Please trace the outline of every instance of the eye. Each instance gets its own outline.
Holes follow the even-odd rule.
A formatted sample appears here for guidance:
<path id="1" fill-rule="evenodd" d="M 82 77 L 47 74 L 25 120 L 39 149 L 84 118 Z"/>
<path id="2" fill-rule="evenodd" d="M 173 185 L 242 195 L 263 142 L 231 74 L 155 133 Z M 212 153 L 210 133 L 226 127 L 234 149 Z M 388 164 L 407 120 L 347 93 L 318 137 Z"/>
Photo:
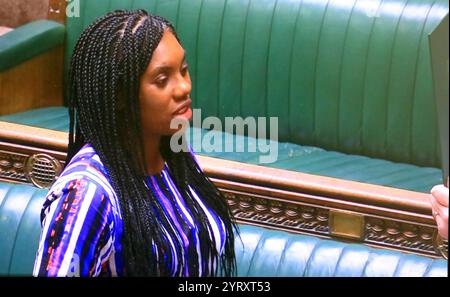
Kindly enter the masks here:
<path id="1" fill-rule="evenodd" d="M 159 87 L 161 88 L 165 86 L 167 83 L 168 77 L 165 75 L 161 75 L 157 77 L 154 83 Z"/>
<path id="2" fill-rule="evenodd" d="M 189 67 L 187 63 L 183 64 L 183 65 L 181 69 L 181 73 L 184 77 L 186 75 L 189 69 Z"/>

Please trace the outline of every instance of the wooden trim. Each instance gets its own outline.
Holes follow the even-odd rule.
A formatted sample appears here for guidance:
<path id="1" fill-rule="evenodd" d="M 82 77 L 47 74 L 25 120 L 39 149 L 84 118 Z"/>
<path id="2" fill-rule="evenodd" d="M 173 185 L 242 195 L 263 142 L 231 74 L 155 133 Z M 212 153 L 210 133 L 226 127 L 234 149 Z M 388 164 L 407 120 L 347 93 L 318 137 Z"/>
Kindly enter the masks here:
<path id="1" fill-rule="evenodd" d="M 229 181 L 225 178 L 220 180 L 212 178 L 212 180 L 224 195 L 228 202 L 236 219 L 242 223 L 250 224 L 282 229 L 291 232 L 308 234 L 325 238 L 335 238 L 346 241 L 348 236 L 337 236 L 332 232 L 330 214 L 337 211 L 343 211 L 356 217 L 362 217 L 364 226 L 362 240 L 355 240 L 351 242 L 358 242 L 373 246 L 399 250 L 407 252 L 437 257 L 433 241 L 436 227 L 432 216 L 399 210 L 389 205 L 381 206 L 370 205 L 370 200 L 358 203 L 347 201 L 343 199 L 311 194 L 306 194 L 300 191 L 291 191 L 281 190 L 271 186 L 257 186 L 250 184 L 240 183 Z M 200 164 L 208 166 L 209 162 L 206 160 Z M 358 230 L 361 226 L 355 226 Z"/>
<path id="2" fill-rule="evenodd" d="M 380 186 L 254 165 L 202 156 L 197 156 L 201 167 L 223 194 L 237 221 L 241 223 L 256 225 L 287 231 L 346 241 L 357 242 L 376 247 L 435 257 L 441 257 L 435 246 L 436 226 L 432 216 L 427 194 Z M 24 165 L 36 155 L 44 154 L 59 166 L 65 165 L 68 137 L 67 133 L 8 123 L 0 122 L 0 180 L 27 183 L 33 182 Z M 359 218 L 358 230 L 347 229 L 348 235 L 333 231 L 333 228 L 343 226 L 333 226 L 332 213 L 344 213 L 350 217 Z M 352 239 L 349 234 L 360 234 Z"/>
<path id="3" fill-rule="evenodd" d="M 380 206 L 386 206 L 400 210 L 415 212 L 427 215 L 431 213 L 431 208 L 428 202 L 428 194 L 358 182 L 291 171 L 220 159 L 203 156 L 199 156 L 198 159 L 203 166 L 203 170 L 212 178 L 223 179 L 243 184 L 260 185 L 281 190 L 313 194 L 328 197 L 339 199 L 350 202 L 361 203 Z"/>
<path id="4" fill-rule="evenodd" d="M 65 154 L 67 150 L 68 140 L 68 133 L 52 130 L 23 125 L 1 121 L 0 122 L 0 141 L 6 143 L 22 145 L 33 147 L 58 151 Z"/>

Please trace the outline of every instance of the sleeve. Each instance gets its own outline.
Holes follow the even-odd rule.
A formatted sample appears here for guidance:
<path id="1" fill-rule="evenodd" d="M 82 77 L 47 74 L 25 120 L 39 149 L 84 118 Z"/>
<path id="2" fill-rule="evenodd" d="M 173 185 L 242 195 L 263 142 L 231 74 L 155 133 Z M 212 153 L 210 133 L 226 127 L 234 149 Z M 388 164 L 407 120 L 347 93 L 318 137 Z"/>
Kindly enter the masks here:
<path id="1" fill-rule="evenodd" d="M 111 209 L 111 205 L 107 192 L 101 184 L 85 176 L 80 176 L 65 182 L 56 182 L 47 195 L 45 202 L 49 205 L 44 204 L 43 214 L 45 213 L 39 245 L 35 261 L 33 276 L 96 276 L 101 272 L 102 266 L 109 258 L 113 245 L 114 218 Z"/>

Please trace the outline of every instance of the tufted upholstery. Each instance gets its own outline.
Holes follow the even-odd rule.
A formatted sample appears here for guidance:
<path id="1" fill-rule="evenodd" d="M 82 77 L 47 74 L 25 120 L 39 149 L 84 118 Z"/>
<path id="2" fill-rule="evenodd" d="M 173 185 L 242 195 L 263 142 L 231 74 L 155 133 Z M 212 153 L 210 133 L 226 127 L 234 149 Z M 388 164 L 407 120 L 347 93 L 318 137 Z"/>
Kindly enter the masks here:
<path id="1" fill-rule="evenodd" d="M 277 116 L 279 121 L 280 156 L 277 162 L 268 166 L 426 192 L 435 184 L 441 183 L 439 144 L 431 75 L 427 36 L 448 11 L 448 0 L 389 0 L 383 1 L 351 0 L 347 1 L 315 0 L 119 0 L 89 1 L 81 0 L 80 16 L 66 19 L 66 68 L 74 46 L 82 30 L 97 17 L 111 10 L 144 8 L 152 13 L 162 15 L 173 22 L 187 52 L 193 83 L 194 106 L 202 109 L 202 118 L 213 115 L 218 117 Z M 10 120 L 68 131 L 63 109 L 51 108 L 0 119 Z M 258 163 L 253 154 L 207 153 L 211 155 L 251 163 Z"/>
<path id="2" fill-rule="evenodd" d="M 0 182 L 0 275 L 29 275 L 31 274 L 38 242 L 41 229 L 40 222 L 40 211 L 44 201 L 44 197 L 47 191 L 26 185 L 22 185 Z"/>
<path id="3" fill-rule="evenodd" d="M 448 0 L 389 0 L 383 1 L 351 0 L 347 1 L 309 0 L 127 0 L 81 1 L 80 17 L 67 19 L 66 61 L 68 60 L 77 39 L 83 29 L 97 17 L 111 10 L 143 8 L 152 13 L 164 16 L 173 22 L 187 51 L 193 83 L 193 96 L 195 105 L 201 108 L 204 116 L 279 116 L 280 141 L 320 147 L 326 149 L 419 165 L 439 167 L 439 151 L 429 56 L 427 35 L 448 12 Z"/>
<path id="4" fill-rule="evenodd" d="M 369 277 L 382 276 L 386 277 L 399 276 L 442 276 L 447 275 L 447 260 L 434 260 L 424 257 L 385 250 L 375 249 L 359 244 L 352 244 L 329 240 L 324 240 L 311 236 L 294 234 L 247 225 L 240 225 L 242 241 L 236 239 L 236 249 L 238 265 L 238 275 L 243 276 L 272 276 L 343 277 Z"/>
<path id="5" fill-rule="evenodd" d="M 300 235 L 258 227 L 245 225 L 240 225 L 240 238 L 236 238 L 236 251 L 238 267 L 238 276 L 447 276 L 447 260 L 434 260 L 429 258 L 397 252 L 370 248 L 360 244 L 351 244 L 330 240 L 322 240 L 313 236 Z M 0 182 L 0 275 L 31 275 L 41 229 L 39 217 L 46 191 L 29 186 Z"/>

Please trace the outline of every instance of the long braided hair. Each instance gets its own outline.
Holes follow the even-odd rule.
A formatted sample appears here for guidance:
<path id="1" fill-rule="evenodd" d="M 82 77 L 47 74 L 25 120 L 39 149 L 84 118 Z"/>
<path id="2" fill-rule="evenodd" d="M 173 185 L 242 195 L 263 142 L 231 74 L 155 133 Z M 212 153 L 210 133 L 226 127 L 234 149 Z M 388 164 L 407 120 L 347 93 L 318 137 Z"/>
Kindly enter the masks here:
<path id="1" fill-rule="evenodd" d="M 68 157 L 66 165 L 85 143 L 91 144 L 104 164 L 114 189 L 119 199 L 124 229 L 122 241 L 124 273 L 130 276 L 155 276 L 168 274 L 156 260 L 157 254 L 166 253 L 170 258 L 170 248 L 168 240 L 164 236 L 163 227 L 175 239 L 174 229 L 168 228 L 169 222 L 162 214 L 163 210 L 154 194 L 146 185 L 145 158 L 140 116 L 139 85 L 140 78 L 150 62 L 153 52 L 159 43 L 165 31 L 170 30 L 176 38 L 175 30 L 169 22 L 161 17 L 149 15 L 145 10 L 130 11 L 118 10 L 101 17 L 84 30 L 76 45 L 71 62 L 69 74 L 69 105 L 70 123 Z M 191 153 L 186 150 L 176 153 L 169 148 L 170 140 L 168 136 L 162 136 L 160 146 L 161 154 L 165 160 L 175 184 L 183 197 L 195 221 L 199 224 L 198 234 L 201 245 L 201 263 L 216 263 L 216 269 L 210 269 L 207 264 L 202 270 L 208 275 L 234 276 L 236 272 L 236 263 L 234 249 L 234 231 L 238 232 L 236 224 L 224 198 L 213 184 L 203 173 Z M 204 203 L 223 220 L 227 234 L 223 252 L 220 256 L 208 234 L 212 232 L 206 215 L 189 189 L 190 186 L 202 198 Z M 189 255 L 190 259 L 188 265 L 198 271 L 198 261 L 193 260 L 198 254 Z M 162 223 L 157 222 L 156 217 L 161 217 Z"/>

